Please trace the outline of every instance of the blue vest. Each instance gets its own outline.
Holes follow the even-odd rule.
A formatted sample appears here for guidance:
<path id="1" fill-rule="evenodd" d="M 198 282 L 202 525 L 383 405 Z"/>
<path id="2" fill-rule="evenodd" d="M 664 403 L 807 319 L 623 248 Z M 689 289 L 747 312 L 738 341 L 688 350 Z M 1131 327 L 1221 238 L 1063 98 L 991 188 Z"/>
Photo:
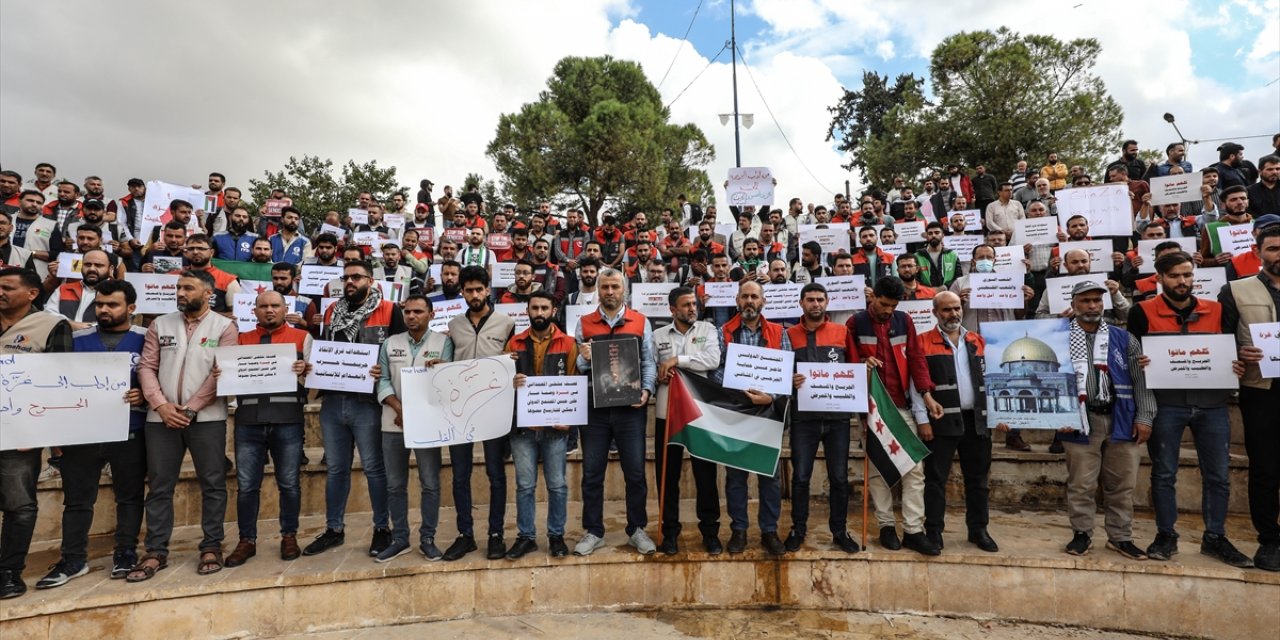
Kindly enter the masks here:
<path id="1" fill-rule="evenodd" d="M 1108 374 L 1113 388 L 1112 429 L 1111 442 L 1130 442 L 1135 440 L 1134 421 L 1137 409 L 1131 373 L 1129 369 L 1128 354 L 1130 335 L 1127 330 L 1108 324 L 1109 333 Z M 1060 435 L 1061 440 L 1084 444 L 1088 443 L 1089 437 L 1078 430 Z"/>
<path id="2" fill-rule="evenodd" d="M 301 264 L 303 260 L 303 252 L 307 242 L 306 238 L 300 234 L 286 247 L 281 236 L 277 234 L 269 237 L 272 249 L 274 262 L 284 262 L 296 265 Z"/>
<path id="3" fill-rule="evenodd" d="M 137 369 L 145 339 L 145 332 L 136 327 L 131 327 L 118 344 L 114 352 L 129 352 L 133 354 L 130 384 L 130 389 L 141 389 Z M 73 338 L 73 351 L 78 352 L 111 352 L 102 341 L 97 326 L 89 329 L 76 332 Z M 139 407 L 130 407 L 130 432 L 140 432 L 144 427 L 147 409 L 145 404 Z"/>
<path id="4" fill-rule="evenodd" d="M 233 236 L 228 232 L 213 235 L 212 240 L 215 257 L 222 259 L 236 261 L 250 261 L 252 246 L 258 236 L 251 232 L 247 232 L 237 237 Z"/>

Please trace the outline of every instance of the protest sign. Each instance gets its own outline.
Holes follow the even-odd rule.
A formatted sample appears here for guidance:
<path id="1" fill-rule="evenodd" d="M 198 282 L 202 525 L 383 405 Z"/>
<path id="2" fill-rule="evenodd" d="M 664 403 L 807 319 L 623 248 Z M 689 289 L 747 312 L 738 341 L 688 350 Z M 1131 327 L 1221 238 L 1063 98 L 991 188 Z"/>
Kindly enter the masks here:
<path id="1" fill-rule="evenodd" d="M 56 276 L 59 278 L 82 280 L 81 269 L 83 261 L 83 254 L 77 253 L 61 252 L 56 259 L 58 266 Z"/>
<path id="2" fill-rule="evenodd" d="M 449 333 L 448 324 L 453 318 L 466 312 L 467 308 L 467 304 L 465 299 L 460 296 L 450 300 L 437 300 L 433 302 L 434 317 L 429 323 L 429 330 L 447 334 Z"/>
<path id="3" fill-rule="evenodd" d="M 965 225 L 962 231 L 966 232 L 983 231 L 982 212 L 976 209 L 969 209 L 957 212 L 953 210 L 948 216 L 948 234 L 954 230 L 949 223 L 951 217 L 959 214 L 964 215 Z"/>
<path id="4" fill-rule="evenodd" d="M 639 283 L 631 285 L 631 307 L 648 317 L 653 318 L 670 318 L 671 314 L 668 299 L 669 293 L 679 285 L 676 283 Z"/>
<path id="5" fill-rule="evenodd" d="M 1130 236 L 1133 231 L 1133 212 L 1128 186 L 1122 183 L 1110 183 L 1101 185 L 1060 190 L 1056 193 L 1059 224 L 1063 229 L 1067 229 L 1067 220 L 1076 215 L 1083 215 L 1088 222 L 1090 236 L 1095 237 Z"/>
<path id="6" fill-rule="evenodd" d="M 1022 275 L 994 273 L 989 274 L 971 273 L 969 277 L 970 294 L 969 299 L 969 306 L 973 309 L 1021 309 L 1026 305 L 1022 291 L 1023 281 Z"/>
<path id="7" fill-rule="evenodd" d="M 1104 279 L 1107 273 L 1114 269 L 1114 264 L 1111 258 L 1112 251 L 1112 242 L 1105 240 L 1066 241 L 1059 245 L 1059 257 L 1063 259 L 1059 269 L 1059 273 L 1067 273 L 1066 257 L 1068 252 L 1079 248 L 1089 253 L 1091 262 L 1090 267 L 1090 273 Z"/>
<path id="8" fill-rule="evenodd" d="M 1022 274 L 1026 273 L 1025 253 L 1022 245 L 1017 245 L 1013 246 L 994 247 L 995 257 L 995 264 L 994 269 L 996 273 Z"/>
<path id="9" fill-rule="evenodd" d="M 915 243 L 924 242 L 924 234 L 926 222 L 921 220 L 908 221 L 895 223 L 894 229 L 898 236 L 899 243 Z"/>
<path id="10" fill-rule="evenodd" d="M 323 295 L 330 281 L 341 278 L 343 274 L 343 267 L 336 266 L 309 265 L 305 264 L 301 266 L 298 288 L 299 293 L 306 295 Z"/>
<path id="11" fill-rule="evenodd" d="M 1280 322 L 1256 323 L 1248 325 L 1254 346 L 1258 347 L 1263 351 L 1262 360 L 1258 363 L 1262 378 L 1280 378 Z"/>
<path id="12" fill-rule="evenodd" d="M 706 282 L 704 285 L 704 292 L 708 297 L 704 305 L 707 307 L 736 307 L 736 297 L 740 283 L 734 282 Z"/>
<path id="13" fill-rule="evenodd" d="M 796 391 L 798 411 L 849 412 L 866 412 L 868 396 L 865 363 L 825 363 L 797 362 L 795 371 L 805 376 L 805 382 Z"/>
<path id="14" fill-rule="evenodd" d="M 374 380 L 369 371 L 377 364 L 379 345 L 326 341 L 314 341 L 309 358 L 312 368 L 306 379 L 305 388 L 358 393 L 369 393 L 373 391 Z"/>
<path id="15" fill-rule="evenodd" d="M 1143 354 L 1150 358 L 1150 365 L 1144 368 L 1147 387 L 1151 389 L 1238 389 L 1238 379 L 1232 371 L 1232 363 L 1237 357 L 1235 336 L 1227 334 L 1196 334 L 1192 340 L 1187 336 L 1160 336 L 1148 335 L 1142 339 Z"/>
<path id="16" fill-rule="evenodd" d="M 841 225 L 798 225 L 799 244 L 804 244 L 811 241 L 816 242 L 821 246 L 824 255 L 835 253 L 839 251 L 849 252 L 851 248 L 851 240 L 848 227 Z"/>
<path id="17" fill-rule="evenodd" d="M 485 243 L 490 250 L 499 251 L 506 250 L 512 247 L 511 235 L 508 233 L 490 233 L 486 236 Z"/>
<path id="18" fill-rule="evenodd" d="M 356 208 L 351 208 L 346 210 L 352 226 L 359 225 L 365 225 L 369 224 L 369 215 L 367 210 Z"/>
<path id="19" fill-rule="evenodd" d="M 1155 273 L 1155 247 L 1166 242 L 1175 242 L 1181 246 L 1181 250 L 1191 254 L 1196 252 L 1197 239 L 1193 237 L 1181 237 L 1179 238 L 1168 238 L 1149 240 L 1139 240 L 1137 247 L 1137 255 L 1142 258 L 1142 262 L 1138 269 L 1138 273 L 1149 274 Z"/>
<path id="20" fill-rule="evenodd" d="M 155 273 L 125 273 L 125 280 L 132 284 L 137 294 L 136 314 L 163 314 L 177 311 L 176 297 L 178 276 L 169 274 Z"/>
<path id="21" fill-rule="evenodd" d="M 138 228 L 134 230 L 136 238 L 145 244 L 150 237 L 153 228 L 164 225 L 174 218 L 168 208 L 175 199 L 188 202 L 195 210 L 203 206 L 205 195 L 202 191 L 186 186 L 157 181 L 147 181 L 146 186 L 146 195 L 142 210 L 137 217 Z M 198 230 L 199 226 L 197 216 L 193 214 L 191 219 Z"/>
<path id="22" fill-rule="evenodd" d="M 523 387 L 517 388 L 517 427 L 546 427 L 558 425 L 586 425 L 588 418 L 588 398 L 589 376 L 527 376 Z"/>
<path id="23" fill-rule="evenodd" d="M 282 213 L 282 209 L 290 204 L 290 201 L 286 199 L 280 199 L 270 198 L 265 200 L 260 210 L 261 215 L 270 218 L 279 218 Z"/>
<path id="24" fill-rule="evenodd" d="M 866 309 L 865 291 L 866 287 L 865 275 L 856 274 L 849 276 L 827 276 L 816 278 L 816 282 L 823 285 L 827 291 L 828 300 L 827 311 L 857 311 Z M 797 297 L 797 307 L 800 302 Z"/>
<path id="25" fill-rule="evenodd" d="M 769 168 L 765 167 L 738 167 L 728 169 L 728 183 L 726 187 L 726 198 L 731 205 L 740 207 L 747 206 L 766 206 L 771 205 L 774 199 L 774 190 L 773 177 Z"/>
<path id="26" fill-rule="evenodd" d="M 984 237 L 980 235 L 948 235 L 943 238 L 944 248 L 955 251 L 962 263 L 971 259 L 974 248 L 985 243 Z"/>
<path id="27" fill-rule="evenodd" d="M 511 262 L 509 263 L 500 262 L 492 264 L 492 287 L 499 289 L 505 288 L 514 284 L 515 278 L 515 270 L 517 263 Z"/>
<path id="28" fill-rule="evenodd" d="M 1070 358 L 1068 319 L 1054 319 L 994 322 L 982 323 L 982 334 L 986 342 L 986 368 L 984 374 L 988 425 L 1007 424 L 1010 428 L 1057 430 L 1063 428 L 1082 430 L 1087 428 L 1082 419 L 1076 377 Z"/>
<path id="29" fill-rule="evenodd" d="M 907 249 L 905 244 L 899 242 L 895 243 L 883 244 L 879 245 L 880 249 L 887 254 L 896 258 L 907 253 Z"/>
<path id="30" fill-rule="evenodd" d="M 326 223 L 322 223 L 320 230 L 318 235 L 332 234 L 340 241 L 344 239 L 346 235 L 346 232 L 343 228 Z"/>
<path id="31" fill-rule="evenodd" d="M 1252 231 L 1252 226 L 1248 224 L 1232 224 L 1217 227 L 1216 233 L 1222 252 L 1229 253 L 1232 257 L 1251 252 L 1255 241 Z"/>
<path id="32" fill-rule="evenodd" d="M 727 348 L 723 383 L 723 387 L 742 390 L 756 390 L 775 395 L 791 395 L 792 383 L 794 352 L 730 343 Z"/>
<path id="33" fill-rule="evenodd" d="M 934 328 L 937 323 L 937 319 L 933 312 L 933 300 L 903 300 L 898 303 L 897 310 L 907 313 L 911 318 L 915 326 L 917 334 L 921 334 Z"/>
<path id="34" fill-rule="evenodd" d="M 1063 276 L 1045 279 L 1046 287 L 1044 295 L 1049 301 L 1049 312 L 1058 315 L 1070 308 L 1072 296 L 1071 292 L 1074 286 L 1081 282 L 1091 282 L 1099 284 L 1103 284 L 1105 280 L 1105 275 L 1097 274 L 1083 274 L 1075 276 Z M 1113 309 L 1112 296 L 1108 293 L 1102 295 L 1104 310 Z"/>
<path id="35" fill-rule="evenodd" d="M 1183 174 L 1161 176 L 1153 176 L 1148 180 L 1151 194 L 1150 205 L 1156 207 L 1166 204 L 1174 204 L 1198 201 L 1202 198 L 1200 191 L 1202 180 L 1200 174 Z"/>
<path id="36" fill-rule="evenodd" d="M 457 444 L 485 441 L 503 436 L 510 432 L 515 408 L 514 360 L 503 355 L 438 364 L 432 367 L 407 368 L 400 370 L 403 408 L 404 443 L 407 448 L 437 448 Z"/>
<path id="37" fill-rule="evenodd" d="M 591 340 L 591 370 L 593 403 L 596 408 L 604 408 L 630 406 L 639 403 L 643 396 L 641 381 L 640 354 L 638 341 L 632 338 L 598 339 Z"/>
<path id="38" fill-rule="evenodd" d="M 297 358 L 295 347 L 292 343 L 221 347 L 214 350 L 220 373 L 217 382 L 217 396 L 228 396 L 246 394 L 285 393 L 297 391 L 297 375 L 291 370 Z"/>
<path id="39" fill-rule="evenodd" d="M 775 321 L 782 319 L 797 318 L 803 314 L 800 306 L 800 293 L 802 285 L 795 283 L 789 283 L 777 284 L 769 283 L 762 286 L 766 301 L 761 313 L 765 318 Z"/>
<path id="40" fill-rule="evenodd" d="M 564 309 L 565 317 L 564 331 L 570 335 L 576 335 L 578 324 L 582 316 L 597 310 L 597 305 L 591 304 L 580 304 L 576 305 L 566 305 Z"/>
<path id="41" fill-rule="evenodd" d="M 383 216 L 383 223 L 387 228 L 389 230 L 403 230 L 405 226 L 405 218 L 403 214 L 396 214 L 388 213 Z"/>
<path id="42" fill-rule="evenodd" d="M 44 447 L 122 441 L 128 438 L 130 408 L 124 397 L 129 390 L 134 356 L 127 352 L 78 352 L 67 353 L 0 354 L 0 437 L 0 450 L 31 449 Z"/>
<path id="43" fill-rule="evenodd" d="M 1021 245 L 1029 244 L 1036 245 L 1052 245 L 1058 243 L 1058 218 L 1046 217 L 1020 219 L 1015 221 L 1015 233 L 1011 243 Z"/>
<path id="44" fill-rule="evenodd" d="M 233 312 L 237 325 L 238 331 L 243 332 L 253 331 L 257 326 L 257 319 L 254 313 L 257 298 L 259 294 L 255 292 L 237 293 L 233 301 Z M 286 312 L 293 312 L 297 306 L 297 298 L 293 296 L 284 296 Z"/>
<path id="45" fill-rule="evenodd" d="M 494 311 L 508 316 L 515 322 L 514 332 L 518 334 L 530 328 L 530 323 L 527 311 L 528 307 L 527 303 L 521 302 L 519 303 L 507 303 L 494 305 Z"/>
<path id="46" fill-rule="evenodd" d="M 379 248 L 383 240 L 380 233 L 376 231 L 366 231 L 362 232 L 356 232 L 352 234 L 352 241 L 355 245 L 375 247 Z"/>

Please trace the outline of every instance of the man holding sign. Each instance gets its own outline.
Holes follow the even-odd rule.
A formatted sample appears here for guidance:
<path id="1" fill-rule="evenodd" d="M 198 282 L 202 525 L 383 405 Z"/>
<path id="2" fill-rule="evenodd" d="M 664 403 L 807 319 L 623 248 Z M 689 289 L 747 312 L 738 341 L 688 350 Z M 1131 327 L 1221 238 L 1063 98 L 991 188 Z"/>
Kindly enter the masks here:
<path id="1" fill-rule="evenodd" d="M 550 427 L 519 428 L 510 439 L 516 479 L 517 538 L 505 556 L 514 560 L 536 550 L 536 495 L 538 463 L 540 458 L 548 496 L 546 524 L 550 557 L 564 558 L 570 553 L 563 537 L 567 514 L 566 456 L 571 425 L 558 424 Z M 572 336 L 562 331 L 553 323 L 556 313 L 555 297 L 550 292 L 538 290 L 528 296 L 527 307 L 530 327 L 507 341 L 505 349 L 516 361 L 515 387 L 522 387 L 529 376 L 577 376 L 577 344 Z"/>
<path id="2" fill-rule="evenodd" d="M 683 465 L 684 447 L 667 443 L 667 422 L 668 386 L 677 368 L 686 373 L 705 376 L 718 370 L 722 356 L 718 329 L 709 322 L 697 320 L 698 306 L 695 289 L 682 286 L 671 290 L 667 297 L 673 323 L 653 331 L 653 342 L 658 368 L 657 377 L 658 387 L 654 438 L 655 468 L 660 475 L 658 483 L 664 492 L 660 517 L 662 540 L 658 548 L 666 555 L 678 554 L 678 539 L 681 529 L 679 514 L 680 495 L 679 484 Z M 718 497 L 717 464 L 692 456 L 691 464 L 695 481 L 697 516 L 705 550 L 711 555 L 718 555 L 724 550 L 718 536 L 720 507 Z"/>

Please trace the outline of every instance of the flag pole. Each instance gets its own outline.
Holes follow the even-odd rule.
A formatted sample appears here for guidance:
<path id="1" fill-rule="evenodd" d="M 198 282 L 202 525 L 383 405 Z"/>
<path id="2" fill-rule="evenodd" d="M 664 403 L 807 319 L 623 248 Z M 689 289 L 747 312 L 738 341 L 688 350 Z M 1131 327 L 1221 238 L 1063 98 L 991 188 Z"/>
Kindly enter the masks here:
<path id="1" fill-rule="evenodd" d="M 866 447 L 867 437 L 866 425 L 864 423 L 863 438 L 863 451 L 864 463 L 862 487 L 862 546 L 864 551 L 867 547 L 868 523 L 868 492 L 869 460 L 869 454 Z"/>
<path id="2" fill-rule="evenodd" d="M 669 442 L 669 425 L 668 421 L 671 415 L 668 415 L 668 419 L 664 421 L 664 427 L 661 434 L 661 442 L 662 462 L 658 481 L 659 493 L 659 511 L 658 516 L 660 536 L 664 535 L 661 530 L 665 504 L 666 467 L 670 457 L 668 449 Z M 679 375 L 677 371 L 673 370 L 673 377 Z M 655 455 L 659 449 L 655 447 Z"/>

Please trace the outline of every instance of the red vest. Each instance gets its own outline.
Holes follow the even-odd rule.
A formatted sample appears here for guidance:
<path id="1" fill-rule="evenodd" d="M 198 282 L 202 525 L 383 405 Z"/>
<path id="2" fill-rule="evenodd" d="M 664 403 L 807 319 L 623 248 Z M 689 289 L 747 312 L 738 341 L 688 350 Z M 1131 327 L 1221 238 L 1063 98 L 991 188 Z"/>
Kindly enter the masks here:
<path id="1" fill-rule="evenodd" d="M 1139 303 L 1147 317 L 1149 335 L 1210 334 L 1222 334 L 1221 327 L 1222 307 L 1218 302 L 1195 298 L 1195 306 L 1188 322 L 1184 325 L 1162 295 Z"/>
<path id="2" fill-rule="evenodd" d="M 780 349 L 784 328 L 780 325 L 761 318 L 761 331 L 765 347 L 772 349 Z M 722 327 L 724 341 L 726 345 L 734 342 L 734 335 L 742 326 L 740 315 L 736 315 Z"/>
<path id="3" fill-rule="evenodd" d="M 646 319 L 643 314 L 630 308 L 626 308 L 621 322 L 612 328 L 604 322 L 599 311 L 595 310 L 582 316 L 581 323 L 583 340 L 588 342 L 597 337 L 604 337 L 602 338 L 627 336 L 634 337 L 638 340 L 643 339 Z"/>

